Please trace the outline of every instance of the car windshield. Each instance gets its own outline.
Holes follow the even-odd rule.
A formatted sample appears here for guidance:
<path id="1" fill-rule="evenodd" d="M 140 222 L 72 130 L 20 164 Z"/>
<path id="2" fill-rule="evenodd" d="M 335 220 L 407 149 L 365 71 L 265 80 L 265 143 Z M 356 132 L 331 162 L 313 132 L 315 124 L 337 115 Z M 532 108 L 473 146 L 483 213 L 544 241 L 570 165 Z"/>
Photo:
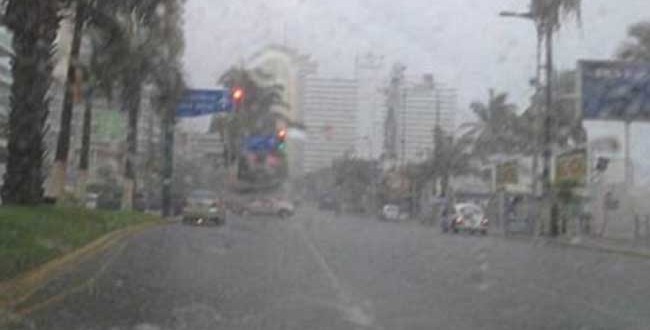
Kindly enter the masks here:
<path id="1" fill-rule="evenodd" d="M 0 329 L 107 330 L 347 330 L 392 329 L 571 330 L 650 330 L 650 0 L 0 0 Z"/>
<path id="2" fill-rule="evenodd" d="M 476 206 L 470 205 L 464 205 L 459 207 L 459 212 L 463 217 L 471 219 L 477 219 L 483 216 L 483 212 L 481 209 Z"/>

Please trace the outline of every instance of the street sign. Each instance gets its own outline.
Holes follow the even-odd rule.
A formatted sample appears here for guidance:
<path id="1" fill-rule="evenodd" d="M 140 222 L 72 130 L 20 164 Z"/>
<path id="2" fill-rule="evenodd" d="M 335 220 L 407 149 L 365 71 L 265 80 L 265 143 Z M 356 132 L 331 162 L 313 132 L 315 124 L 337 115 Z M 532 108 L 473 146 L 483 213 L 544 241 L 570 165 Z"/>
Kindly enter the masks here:
<path id="1" fill-rule="evenodd" d="M 585 149 L 577 149 L 557 156 L 555 163 L 556 167 L 555 171 L 555 181 L 558 182 L 569 180 L 574 181 L 581 185 L 584 185 L 586 181 L 587 171 L 587 154 Z"/>
<path id="2" fill-rule="evenodd" d="M 230 112 L 232 109 L 232 102 L 230 94 L 228 90 L 219 89 L 217 90 L 187 90 L 177 108 L 176 115 L 178 117 L 193 117 L 214 114 L 222 112 Z"/>
<path id="3" fill-rule="evenodd" d="M 579 81 L 583 119 L 619 120 L 624 121 L 650 120 L 650 63 L 615 61 L 579 61 Z"/>

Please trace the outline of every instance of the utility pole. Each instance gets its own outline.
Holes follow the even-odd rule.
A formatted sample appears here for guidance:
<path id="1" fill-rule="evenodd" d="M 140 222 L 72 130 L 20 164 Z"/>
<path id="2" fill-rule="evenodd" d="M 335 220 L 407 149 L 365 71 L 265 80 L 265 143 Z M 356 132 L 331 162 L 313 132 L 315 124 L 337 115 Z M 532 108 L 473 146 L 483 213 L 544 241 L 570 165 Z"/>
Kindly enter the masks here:
<path id="1" fill-rule="evenodd" d="M 551 111 L 553 107 L 553 29 L 547 25 L 543 26 L 546 37 L 546 64 L 545 68 L 546 72 L 546 83 L 545 104 L 543 132 L 543 159 L 542 182 L 542 206 L 545 213 L 541 220 L 550 225 L 549 229 L 554 228 L 554 222 L 558 219 L 554 219 L 553 204 L 551 181 L 551 166 L 552 148 L 551 144 L 552 134 L 551 130 L 553 124 Z M 550 234 L 556 234 L 554 231 Z"/>
<path id="2" fill-rule="evenodd" d="M 401 141 L 401 166 L 404 167 L 406 163 L 406 129 L 407 125 L 406 125 L 408 106 L 408 93 L 406 85 L 403 90 L 402 97 L 402 116 Z"/>
<path id="3" fill-rule="evenodd" d="M 172 182 L 174 156 L 173 152 L 174 148 L 174 143 L 175 137 L 174 133 L 175 113 L 176 109 L 172 105 L 167 105 L 162 118 L 162 122 L 163 154 L 162 179 L 162 189 L 161 193 L 162 201 L 162 216 L 167 217 L 173 215 Z"/>

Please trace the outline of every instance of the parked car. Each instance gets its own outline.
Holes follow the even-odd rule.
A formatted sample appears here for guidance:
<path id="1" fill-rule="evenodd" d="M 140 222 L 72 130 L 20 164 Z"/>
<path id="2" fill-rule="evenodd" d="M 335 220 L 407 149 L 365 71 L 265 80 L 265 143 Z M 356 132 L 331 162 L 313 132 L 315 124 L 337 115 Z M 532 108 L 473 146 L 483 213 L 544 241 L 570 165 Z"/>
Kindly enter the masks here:
<path id="1" fill-rule="evenodd" d="M 400 220 L 400 211 L 399 206 L 398 206 L 394 204 L 387 204 L 382 207 L 381 217 L 383 220 L 394 221 Z"/>
<path id="2" fill-rule="evenodd" d="M 188 197 L 182 213 L 182 219 L 183 223 L 200 225 L 207 224 L 221 225 L 225 223 L 227 212 L 225 204 L 222 200 L 218 199 L 216 194 L 213 192 L 200 190 L 202 191 L 193 191 Z"/>
<path id="3" fill-rule="evenodd" d="M 288 218 L 292 216 L 295 212 L 295 207 L 291 202 L 283 200 L 271 198 L 264 198 L 255 200 L 246 206 L 246 213 L 254 215 L 273 215 L 278 216 L 282 218 Z"/>
<path id="4" fill-rule="evenodd" d="M 339 211 L 341 210 L 341 206 L 338 200 L 334 194 L 328 193 L 321 196 L 318 203 L 318 208 L 321 210 L 328 210 Z"/>
<path id="5" fill-rule="evenodd" d="M 488 220 L 485 216 L 481 207 L 477 205 L 469 203 L 460 203 L 453 206 L 442 219 L 441 224 L 443 232 L 452 231 L 453 233 L 468 232 L 471 234 L 478 233 L 485 235 L 488 233 Z"/>

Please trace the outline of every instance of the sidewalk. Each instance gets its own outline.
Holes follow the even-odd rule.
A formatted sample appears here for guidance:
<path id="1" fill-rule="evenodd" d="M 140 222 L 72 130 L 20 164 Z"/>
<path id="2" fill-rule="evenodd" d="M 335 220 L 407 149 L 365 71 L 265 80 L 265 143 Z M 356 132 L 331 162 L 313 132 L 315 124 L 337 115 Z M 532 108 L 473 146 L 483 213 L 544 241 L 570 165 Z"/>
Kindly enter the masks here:
<path id="1" fill-rule="evenodd" d="M 603 238 L 588 236 L 583 236 L 579 237 L 571 237 L 547 238 L 547 240 L 559 244 L 597 250 L 604 252 L 623 254 L 633 256 L 650 258 L 650 241 L 638 240 L 638 241 L 622 239 Z"/>
<path id="2" fill-rule="evenodd" d="M 553 238 L 546 236 L 541 236 L 535 237 L 528 235 L 515 234 L 507 235 L 500 233 L 503 238 L 510 239 L 525 240 L 545 244 L 579 248 L 609 253 L 615 253 L 639 257 L 650 258 L 650 241 L 626 239 L 605 238 L 590 236 L 562 236 Z"/>

